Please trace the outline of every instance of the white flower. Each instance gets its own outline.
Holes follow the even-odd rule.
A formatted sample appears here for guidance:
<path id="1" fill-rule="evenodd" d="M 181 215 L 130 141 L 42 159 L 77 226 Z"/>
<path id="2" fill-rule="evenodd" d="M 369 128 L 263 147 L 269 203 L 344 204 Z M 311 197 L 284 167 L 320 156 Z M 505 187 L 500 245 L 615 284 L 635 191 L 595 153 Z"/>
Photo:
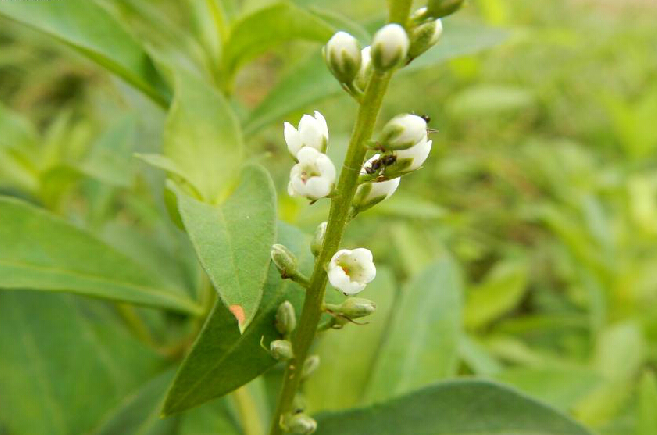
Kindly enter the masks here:
<path id="1" fill-rule="evenodd" d="M 315 111 L 313 116 L 307 115 L 303 115 L 300 121 L 298 130 L 288 122 L 284 122 L 284 135 L 288 148 L 292 155 L 296 157 L 299 151 L 304 147 L 311 147 L 321 152 L 325 152 L 328 144 L 328 129 L 326 121 L 320 112 Z"/>
<path id="2" fill-rule="evenodd" d="M 298 163 L 291 169 L 288 191 L 291 196 L 301 196 L 313 200 L 328 196 L 331 192 L 335 181 L 336 171 L 334 165 L 326 155 L 321 153 L 314 148 L 308 147 L 303 147 L 297 154 Z"/>
<path id="3" fill-rule="evenodd" d="M 396 66 L 405 61 L 408 52 L 410 41 L 403 27 L 398 24 L 388 24 L 379 30 L 374 36 L 372 46 L 372 63 L 375 68 L 381 71 L 386 71 Z"/>
<path id="4" fill-rule="evenodd" d="M 371 74 L 372 67 L 371 66 L 371 46 L 367 46 L 361 50 L 361 62 L 360 69 L 355 79 L 355 83 L 360 89 L 364 91 Z"/>
<path id="5" fill-rule="evenodd" d="M 410 114 L 406 114 L 397 116 L 390 120 L 384 127 L 382 131 L 378 142 L 380 146 L 386 149 L 396 150 L 409 148 L 419 143 L 427 134 L 427 123 L 422 117 Z"/>
<path id="6" fill-rule="evenodd" d="M 389 180 L 377 182 L 376 181 L 364 183 L 359 186 L 357 190 L 352 205 L 358 211 L 363 211 L 390 197 L 397 189 L 400 182 L 400 178 L 394 178 Z M 376 154 L 366 162 L 361 170 L 361 175 L 367 175 L 367 168 L 371 168 L 373 164 L 381 158 L 380 154 Z"/>
<path id="7" fill-rule="evenodd" d="M 346 295 L 353 295 L 360 292 L 374 279 L 376 272 L 371 251 L 364 248 L 359 248 L 352 250 L 341 249 L 333 255 L 328 267 L 328 278 L 332 286 L 339 290 Z"/>
<path id="8" fill-rule="evenodd" d="M 328 42 L 324 49 L 324 56 L 329 68 L 335 77 L 342 83 L 351 83 L 355 76 L 359 70 L 361 62 L 361 53 L 359 45 L 356 39 L 351 35 L 345 32 L 337 32 Z"/>
<path id="9" fill-rule="evenodd" d="M 404 162 L 408 162 L 408 166 L 402 166 L 402 172 L 404 173 L 414 171 L 420 167 L 428 157 L 431 150 L 432 141 L 428 139 L 427 135 L 425 134 L 424 138 L 414 146 L 408 149 L 395 151 L 394 154 L 397 158 L 396 164 L 404 164 Z"/>
<path id="10" fill-rule="evenodd" d="M 439 18 L 434 21 L 434 28 L 429 42 L 431 45 L 435 45 L 439 39 L 442 34 L 443 30 L 442 20 Z"/>

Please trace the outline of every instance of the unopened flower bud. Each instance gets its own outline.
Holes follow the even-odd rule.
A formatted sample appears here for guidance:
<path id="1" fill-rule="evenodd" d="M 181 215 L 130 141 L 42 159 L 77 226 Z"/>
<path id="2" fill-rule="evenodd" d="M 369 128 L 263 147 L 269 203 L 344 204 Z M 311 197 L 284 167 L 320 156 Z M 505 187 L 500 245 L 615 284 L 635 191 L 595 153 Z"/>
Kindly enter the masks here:
<path id="1" fill-rule="evenodd" d="M 454 13 L 460 9 L 464 5 L 464 0 L 429 0 L 427 7 L 427 15 L 435 18 L 439 18 L 450 15 Z"/>
<path id="2" fill-rule="evenodd" d="M 422 117 L 411 114 L 398 115 L 392 119 L 384 126 L 380 135 L 377 141 L 377 145 L 386 150 L 399 150 L 411 148 L 427 136 L 427 123 Z"/>
<path id="3" fill-rule="evenodd" d="M 271 259 L 279 270 L 282 277 L 287 278 L 297 275 L 297 260 L 293 253 L 286 247 L 280 244 L 273 244 L 271 251 Z"/>
<path id="4" fill-rule="evenodd" d="M 342 83 L 352 83 L 360 68 L 361 62 L 361 53 L 359 45 L 356 39 L 351 35 L 345 32 L 337 32 L 328 42 L 323 51 L 325 60 L 332 74 Z"/>
<path id="5" fill-rule="evenodd" d="M 286 340 L 273 340 L 270 345 L 270 352 L 273 358 L 277 360 L 281 360 L 285 361 L 293 358 L 293 354 L 292 345 L 290 341 Z"/>
<path id="6" fill-rule="evenodd" d="M 398 24 L 388 24 L 379 30 L 374 36 L 372 46 L 372 64 L 374 68 L 381 72 L 387 71 L 405 62 L 410 44 L 409 39 L 403 27 Z"/>
<path id="7" fill-rule="evenodd" d="M 317 428 L 317 424 L 315 420 L 308 416 L 304 414 L 300 413 L 301 414 L 283 416 L 281 420 L 281 427 L 287 432 L 293 434 L 303 435 L 307 435 L 311 434 L 315 432 Z"/>
<path id="8" fill-rule="evenodd" d="M 339 307 L 339 312 L 344 315 L 351 319 L 363 317 L 370 315 L 375 311 L 376 307 L 373 301 L 367 299 L 361 298 L 350 297 L 345 300 Z"/>
<path id="9" fill-rule="evenodd" d="M 311 147 L 322 153 L 325 153 L 328 145 L 328 127 L 325 119 L 320 112 L 315 111 L 314 116 L 308 115 L 303 115 L 298 125 L 298 129 L 288 122 L 284 122 L 284 137 L 287 145 L 290 152 L 295 158 L 299 152 L 303 147 Z"/>
<path id="10" fill-rule="evenodd" d="M 437 19 L 418 26 L 413 30 L 411 37 L 411 42 L 409 52 L 409 59 L 415 59 L 437 43 L 442 33 L 443 28 L 441 19 Z"/>
<path id="11" fill-rule="evenodd" d="M 293 306 L 290 302 L 286 300 L 280 305 L 279 305 L 276 316 L 275 323 L 276 328 L 281 335 L 287 336 L 295 330 L 296 326 L 296 317 L 295 310 Z"/>
<path id="12" fill-rule="evenodd" d="M 320 357 L 317 355 L 310 355 L 306 360 L 303 365 L 301 378 L 304 379 L 308 378 L 320 365 Z"/>
<path id="13" fill-rule="evenodd" d="M 363 211 L 390 197 L 395 192 L 398 187 L 400 182 L 400 178 L 394 178 L 389 180 L 377 182 L 370 182 L 361 184 L 358 188 L 352 204 L 355 210 L 359 211 Z"/>
<path id="14" fill-rule="evenodd" d="M 310 245 L 310 249 L 314 256 L 318 256 L 322 248 L 326 231 L 327 226 L 328 222 L 323 222 L 317 226 L 315 233 Z"/>
<path id="15" fill-rule="evenodd" d="M 367 46 L 361 50 L 361 63 L 359 71 L 356 77 L 354 82 L 360 90 L 364 91 L 370 78 L 372 72 L 371 57 L 371 46 Z"/>

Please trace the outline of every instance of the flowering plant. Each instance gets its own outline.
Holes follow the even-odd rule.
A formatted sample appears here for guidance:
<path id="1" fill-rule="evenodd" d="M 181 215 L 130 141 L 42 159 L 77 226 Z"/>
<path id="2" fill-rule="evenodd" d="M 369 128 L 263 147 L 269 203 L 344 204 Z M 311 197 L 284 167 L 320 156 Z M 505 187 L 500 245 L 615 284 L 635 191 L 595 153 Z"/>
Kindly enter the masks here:
<path id="1" fill-rule="evenodd" d="M 395 300 L 388 267 L 376 261 L 369 246 L 356 247 L 342 240 L 348 224 L 395 195 L 431 155 L 433 139 L 428 117 L 412 113 L 400 113 L 378 126 L 379 113 L 394 75 L 435 63 L 429 58 L 443 31 L 443 18 L 459 10 L 464 0 L 432 0 L 414 12 L 411 0 L 389 0 L 387 22 L 370 33 L 339 15 L 305 9 L 282 0 L 252 11 L 229 1 L 191 2 L 196 24 L 192 42 L 145 3 L 68 0 L 43 2 L 0 2 L 1 15 L 52 36 L 122 79 L 116 91 L 124 100 L 137 99 L 135 118 L 158 118 L 158 109 L 168 111 L 155 150 L 138 143 L 124 153 L 106 144 L 133 140 L 138 128 L 128 119 L 113 127 L 85 152 L 58 153 L 64 145 L 37 147 L 38 135 L 18 121 L 10 130 L 12 143 L 1 142 L 9 192 L 0 201 L 0 434 L 264 434 L 440 434 L 497 433 L 586 434 L 587 430 L 564 415 L 509 388 L 484 380 L 437 381 L 456 374 L 457 343 L 444 338 L 459 336 L 461 282 L 456 264 L 446 255 L 411 280 L 408 293 Z M 314 99 L 343 91 L 358 110 L 341 169 L 329 157 L 335 138 L 321 112 L 302 116 L 297 126 L 285 121 L 277 147 L 290 155 L 287 195 L 300 202 L 331 202 L 328 214 L 315 222 L 313 237 L 279 219 L 277 190 L 268 170 L 247 155 L 243 140 L 284 115 L 291 117 Z M 240 109 L 238 72 L 267 49 L 295 38 L 323 43 L 323 49 L 311 58 L 325 62 L 318 70 L 305 64 L 281 81 L 246 117 Z M 161 172 L 144 176 L 146 165 L 130 173 L 132 155 Z M 128 32 L 119 21 L 132 8 L 138 11 Z M 313 90 L 297 94 L 299 84 L 312 79 Z M 142 221 L 151 221 L 152 233 L 144 237 Z M 123 219 L 135 224 L 129 229 L 116 229 Z M 158 32 L 163 40 L 148 40 Z"/>

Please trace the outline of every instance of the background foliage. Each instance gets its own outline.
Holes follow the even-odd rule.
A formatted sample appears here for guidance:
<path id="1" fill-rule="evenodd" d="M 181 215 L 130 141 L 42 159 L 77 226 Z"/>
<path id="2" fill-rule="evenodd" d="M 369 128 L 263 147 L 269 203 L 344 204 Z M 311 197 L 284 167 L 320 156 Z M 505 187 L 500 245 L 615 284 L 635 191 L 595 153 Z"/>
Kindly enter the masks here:
<path id="1" fill-rule="evenodd" d="M 232 48 L 224 51 L 210 22 L 212 2 L 65 0 L 72 15 L 58 12 L 56 2 L 38 2 L 42 13 L 24 13 L 18 1 L 0 3 L 0 24 L 0 231 L 0 434 L 150 433 L 159 434 L 245 433 L 250 410 L 268 416 L 282 372 L 258 345 L 261 335 L 272 338 L 270 308 L 300 292 L 268 273 L 264 259 L 244 258 L 262 273 L 252 279 L 266 284 L 249 302 L 226 290 L 216 299 L 210 283 L 223 273 L 207 266 L 232 253 L 224 246 L 198 246 L 218 224 L 233 232 L 229 206 L 220 225 L 207 209 L 223 202 L 233 188 L 262 192 L 272 188 L 247 165 L 242 185 L 236 169 L 243 162 L 265 165 L 275 182 L 279 221 L 244 201 L 262 221 L 251 223 L 258 236 L 235 241 L 238 246 L 272 242 L 275 227 L 293 250 L 308 255 L 302 237 L 289 223 L 310 234 L 329 209 L 326 204 L 307 205 L 284 194 L 290 162 L 282 138 L 282 119 L 295 120 L 313 108 L 325 114 L 331 131 L 329 154 L 338 167 L 356 111 L 322 65 L 316 49 L 338 28 L 348 28 L 363 41 L 382 19 L 381 2 L 301 0 L 294 2 L 246 1 L 243 10 L 257 13 L 236 21 Z M 598 434 L 657 434 L 657 247 L 657 175 L 655 168 L 657 106 L 655 4 L 649 1 L 563 0 L 542 3 L 517 0 L 472 0 L 461 15 L 447 19 L 441 45 L 395 79 L 383 109 L 382 120 L 404 111 L 431 115 L 435 148 L 423 171 L 405 180 L 396 196 L 360 216 L 348 230 L 346 246 L 370 246 L 380 271 L 366 295 L 379 305 L 371 325 L 327 332 L 315 350 L 325 362 L 306 386 L 309 410 L 319 415 L 320 433 L 343 433 L 365 415 L 383 416 L 391 406 L 410 422 L 422 421 L 411 409 L 444 409 L 444 395 L 457 385 L 464 404 L 483 394 L 506 401 L 507 388 L 457 381 L 426 387 L 430 383 L 465 375 L 505 383 L 585 423 Z M 578 433 L 536 403 L 521 401 L 524 411 L 544 433 Z M 178 365 L 203 327 L 204 340 L 198 340 L 170 391 L 186 390 L 184 398 L 163 401 Z M 265 376 L 223 398 L 162 420 L 159 411 L 176 412 L 226 393 L 272 366 Z M 250 328 L 243 334 L 222 301 L 232 305 L 234 299 L 245 304 Z M 508 408 L 462 408 L 495 421 L 516 415 Z M 99 25 L 118 36 L 112 43 L 70 30 Z M 418 396 L 363 410 L 342 410 L 382 401 L 423 387 Z M 276 40 L 248 30 L 283 23 L 289 31 Z M 110 299 L 122 294 L 118 303 L 26 289 L 64 291 Z M 217 382 L 187 389 L 210 366 Z M 231 327 L 229 351 L 218 347 L 215 340 Z M 223 12 L 230 21 L 238 15 L 229 0 Z M 274 202 L 274 194 L 265 194 L 258 204 Z M 249 366 L 228 352 L 249 356 Z M 174 191 L 165 189 L 165 177 L 176 184 Z M 226 352 L 227 359 L 216 361 L 215 352 Z M 173 222 L 186 227 L 191 241 Z"/>

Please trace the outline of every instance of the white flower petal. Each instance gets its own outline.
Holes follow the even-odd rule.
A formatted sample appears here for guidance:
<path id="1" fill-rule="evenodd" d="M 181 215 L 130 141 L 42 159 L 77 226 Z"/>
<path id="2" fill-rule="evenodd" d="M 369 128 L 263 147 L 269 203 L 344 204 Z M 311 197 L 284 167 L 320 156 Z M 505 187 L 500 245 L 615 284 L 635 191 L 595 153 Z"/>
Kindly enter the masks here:
<path id="1" fill-rule="evenodd" d="M 330 189 L 331 185 L 325 178 L 321 177 L 311 177 L 306 183 L 306 194 L 309 198 L 313 199 L 317 199 L 325 197 L 330 193 Z"/>
<path id="2" fill-rule="evenodd" d="M 325 119 L 322 114 L 318 111 L 314 111 L 315 119 L 317 120 L 317 124 L 321 133 L 325 138 L 328 141 L 329 134 L 328 129 L 327 123 Z"/>
<path id="3" fill-rule="evenodd" d="M 288 122 L 284 122 L 284 137 L 287 145 L 290 152 L 295 156 L 301 148 L 303 146 L 298 131 Z"/>

